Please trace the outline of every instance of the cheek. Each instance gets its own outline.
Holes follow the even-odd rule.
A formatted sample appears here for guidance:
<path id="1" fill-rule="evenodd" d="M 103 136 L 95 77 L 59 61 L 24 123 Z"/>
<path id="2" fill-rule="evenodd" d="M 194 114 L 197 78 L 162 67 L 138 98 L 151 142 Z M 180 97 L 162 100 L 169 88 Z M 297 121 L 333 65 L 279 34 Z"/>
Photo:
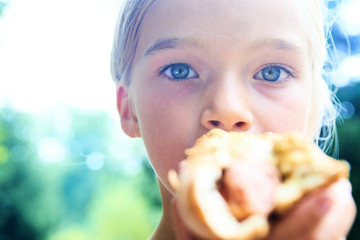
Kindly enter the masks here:
<path id="1" fill-rule="evenodd" d="M 266 92 L 264 89 L 260 97 L 258 97 L 259 100 L 255 118 L 262 127 L 263 132 L 267 131 L 283 133 L 281 132 L 300 131 L 308 134 L 310 128 L 309 124 L 311 124 L 310 120 L 312 93 L 310 84 L 295 84 L 286 88 Z"/>
<path id="2" fill-rule="evenodd" d="M 167 175 L 169 170 L 173 169 L 177 170 L 179 162 L 185 158 L 184 150 L 192 145 L 195 140 L 195 129 L 196 113 L 191 109 L 192 105 L 187 103 L 181 96 L 172 93 L 168 91 L 162 91 L 161 87 L 146 86 L 144 92 L 138 92 L 134 91 L 134 105 L 136 110 L 140 132 L 146 147 L 152 165 L 157 175 L 164 184 L 168 187 Z"/>

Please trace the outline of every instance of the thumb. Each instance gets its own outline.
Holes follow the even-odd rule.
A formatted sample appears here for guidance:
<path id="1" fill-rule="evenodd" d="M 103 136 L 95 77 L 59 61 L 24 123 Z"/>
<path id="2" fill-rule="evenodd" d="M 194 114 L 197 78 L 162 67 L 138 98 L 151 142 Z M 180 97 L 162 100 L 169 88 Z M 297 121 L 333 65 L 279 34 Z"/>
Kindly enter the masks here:
<path id="1" fill-rule="evenodd" d="M 274 226 L 271 233 L 268 239 L 274 240 L 303 239 L 310 235 L 323 218 L 324 214 L 329 211 L 332 205 L 331 199 L 325 194 L 321 194 L 321 192 L 316 192 L 306 197 L 300 202 Z"/>

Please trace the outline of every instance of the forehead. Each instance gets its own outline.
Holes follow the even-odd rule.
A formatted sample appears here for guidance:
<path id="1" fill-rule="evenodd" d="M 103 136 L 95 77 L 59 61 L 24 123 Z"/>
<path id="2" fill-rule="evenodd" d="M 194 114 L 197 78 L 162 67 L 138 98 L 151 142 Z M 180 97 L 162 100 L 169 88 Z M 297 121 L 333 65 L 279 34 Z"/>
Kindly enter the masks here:
<path id="1" fill-rule="evenodd" d="M 201 42 L 211 41 L 245 44 L 256 41 L 262 41 L 262 39 L 279 39 L 288 42 L 292 41 L 306 50 L 308 42 L 306 33 L 303 28 L 302 20 L 300 16 L 305 16 L 297 13 L 303 12 L 308 1 L 290 0 L 190 0 L 158 0 L 149 13 L 142 24 L 140 31 L 138 54 L 144 54 L 150 45 L 156 44 L 160 39 L 175 38 L 195 38 Z"/>

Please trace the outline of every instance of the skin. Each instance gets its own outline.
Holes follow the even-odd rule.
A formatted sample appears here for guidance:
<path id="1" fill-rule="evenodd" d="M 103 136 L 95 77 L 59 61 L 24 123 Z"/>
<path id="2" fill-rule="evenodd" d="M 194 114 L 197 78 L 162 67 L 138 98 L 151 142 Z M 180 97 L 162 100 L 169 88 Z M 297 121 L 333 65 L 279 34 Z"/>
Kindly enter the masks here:
<path id="1" fill-rule="evenodd" d="M 177 239 L 196 239 L 184 230 L 171 202 L 173 191 L 167 179 L 169 169 L 178 169 L 178 163 L 185 158 L 184 149 L 191 147 L 197 138 L 216 127 L 229 131 L 239 131 L 249 133 L 300 131 L 312 138 L 314 131 L 311 102 L 313 93 L 311 64 L 308 53 L 310 48 L 306 31 L 301 26 L 301 20 L 293 9 L 293 0 L 227 0 L 220 4 L 214 0 L 159 0 L 150 11 L 139 30 L 140 37 L 133 64 L 129 86 L 119 83 L 117 92 L 118 106 L 123 130 L 131 137 L 142 137 L 144 141 L 150 160 L 158 178 L 163 204 L 163 217 L 152 239 L 175 239 L 176 234 L 182 235 Z M 353 221 L 355 214 L 355 206 L 351 194 L 351 186 L 347 180 L 343 180 L 315 194 L 309 196 L 275 227 L 270 239 L 338 239 L 346 235 Z M 280 77 L 275 82 L 264 79 L 263 69 L 268 66 L 281 72 Z M 191 71 L 186 78 L 176 80 L 171 72 L 175 67 L 174 63 L 182 63 L 181 70 Z M 307 4 L 306 0 L 299 4 Z"/>

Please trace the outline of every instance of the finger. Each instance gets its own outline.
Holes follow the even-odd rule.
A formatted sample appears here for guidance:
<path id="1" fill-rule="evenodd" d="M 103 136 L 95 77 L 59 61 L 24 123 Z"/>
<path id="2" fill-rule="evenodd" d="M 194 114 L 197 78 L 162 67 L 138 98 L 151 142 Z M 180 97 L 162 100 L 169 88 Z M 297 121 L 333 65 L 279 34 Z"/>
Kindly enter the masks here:
<path id="1" fill-rule="evenodd" d="M 275 226 L 270 239 L 305 239 L 328 240 L 334 240 L 345 239 L 354 221 L 356 213 L 356 206 L 351 194 L 351 183 L 346 179 L 342 179 L 332 185 L 306 197 L 303 201 L 299 203 L 293 211 Z"/>
<path id="2" fill-rule="evenodd" d="M 324 215 L 329 211 L 333 204 L 330 198 L 325 194 L 321 194 L 315 193 L 306 197 L 300 202 L 281 220 L 272 228 L 269 239 L 274 240 L 286 240 L 290 239 L 294 240 L 299 239 L 307 239 L 307 235 L 312 232 L 321 221 Z"/>
<path id="3" fill-rule="evenodd" d="M 324 217 L 314 233 L 315 239 L 324 240 L 332 239 L 337 240 L 343 238 L 347 235 L 350 230 L 356 215 L 356 206 L 353 198 L 351 194 L 351 186 L 350 182 L 346 179 L 342 179 L 337 182 L 333 184 L 324 191 L 324 194 L 328 195 L 332 199 L 333 205 L 329 212 Z"/>

